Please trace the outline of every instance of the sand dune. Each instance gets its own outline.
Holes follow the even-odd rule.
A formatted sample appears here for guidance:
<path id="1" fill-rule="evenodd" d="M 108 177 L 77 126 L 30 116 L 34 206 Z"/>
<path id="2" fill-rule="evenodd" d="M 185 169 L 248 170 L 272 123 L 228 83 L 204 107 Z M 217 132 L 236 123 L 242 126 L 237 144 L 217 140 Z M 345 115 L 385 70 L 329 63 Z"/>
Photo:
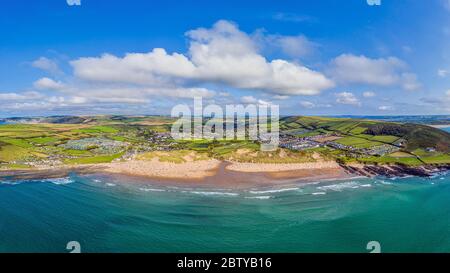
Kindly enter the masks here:
<path id="1" fill-rule="evenodd" d="M 189 179 L 196 179 L 214 176 L 218 167 L 221 162 L 216 159 L 196 161 L 181 163 L 160 162 L 156 157 L 150 161 L 142 161 L 134 160 L 122 162 L 117 162 L 106 164 L 100 164 L 106 172 L 152 177 Z"/>
<path id="2" fill-rule="evenodd" d="M 302 170 L 310 170 L 339 168 L 339 166 L 336 162 L 332 161 L 328 161 L 324 162 L 319 162 L 297 163 L 276 164 L 258 163 L 243 163 L 233 162 L 231 165 L 227 166 L 227 170 L 241 172 L 280 172 Z"/>

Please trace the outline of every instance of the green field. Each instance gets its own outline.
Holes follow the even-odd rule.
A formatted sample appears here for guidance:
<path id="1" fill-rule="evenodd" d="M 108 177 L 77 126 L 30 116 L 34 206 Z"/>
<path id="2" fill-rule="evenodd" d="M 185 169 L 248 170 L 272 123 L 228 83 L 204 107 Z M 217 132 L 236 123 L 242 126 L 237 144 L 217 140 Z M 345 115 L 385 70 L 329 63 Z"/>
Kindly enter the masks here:
<path id="1" fill-rule="evenodd" d="M 166 140 L 158 144 L 150 138 L 156 134 L 170 132 L 172 118 L 155 116 L 138 116 L 134 117 L 120 116 L 93 116 L 89 117 L 54 117 L 42 118 L 42 122 L 35 122 L 35 117 L 32 124 L 0 124 L 0 168 L 26 168 L 32 163 L 52 161 L 64 164 L 88 164 L 110 162 L 123 156 L 130 152 L 147 155 L 147 159 L 152 157 L 150 151 L 166 144 L 172 150 L 158 157 L 163 161 L 182 162 L 186 152 L 195 152 L 195 158 L 213 158 L 246 162 L 290 163 L 314 161 L 313 155 L 329 160 L 357 161 L 382 164 L 399 163 L 412 165 L 425 164 L 450 164 L 450 134 L 437 129 L 421 125 L 389 123 L 360 119 L 316 117 L 285 117 L 280 119 L 280 131 L 300 137 L 310 137 L 322 135 L 331 135 L 341 137 L 334 142 L 357 149 L 394 145 L 404 141 L 406 146 L 394 146 L 401 150 L 391 155 L 376 157 L 353 156 L 349 151 L 324 147 L 299 152 L 282 149 L 269 153 L 260 151 L 260 144 L 255 141 L 244 140 L 222 141 L 200 140 L 180 141 Z"/>

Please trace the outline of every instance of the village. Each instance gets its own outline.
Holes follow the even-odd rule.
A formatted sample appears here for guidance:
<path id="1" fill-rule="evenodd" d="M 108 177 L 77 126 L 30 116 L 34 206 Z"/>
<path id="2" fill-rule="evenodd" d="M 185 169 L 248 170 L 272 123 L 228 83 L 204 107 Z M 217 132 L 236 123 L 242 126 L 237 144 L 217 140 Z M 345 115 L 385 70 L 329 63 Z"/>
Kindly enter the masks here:
<path id="1" fill-rule="evenodd" d="M 331 149 L 338 150 L 346 151 L 348 155 L 357 158 L 368 156 L 382 156 L 396 152 L 400 150 L 404 140 L 398 140 L 394 143 L 392 145 L 379 143 L 381 145 L 374 146 L 367 148 L 355 147 L 351 145 L 346 145 L 335 141 L 343 137 L 334 133 L 332 134 L 327 134 L 304 137 L 299 137 L 294 135 L 288 134 L 280 134 L 280 147 L 289 149 L 299 151 L 323 147 L 326 147 Z"/>

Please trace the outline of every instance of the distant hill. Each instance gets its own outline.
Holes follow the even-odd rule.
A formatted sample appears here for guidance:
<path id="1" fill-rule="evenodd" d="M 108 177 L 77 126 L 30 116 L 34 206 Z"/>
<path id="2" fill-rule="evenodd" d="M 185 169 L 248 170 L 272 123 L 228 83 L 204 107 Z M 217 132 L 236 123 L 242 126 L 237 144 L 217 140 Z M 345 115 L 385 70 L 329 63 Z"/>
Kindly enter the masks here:
<path id="1" fill-rule="evenodd" d="M 302 136 L 314 135 L 326 133 L 337 133 L 345 135 L 364 136 L 364 135 L 379 136 L 395 136 L 407 140 L 406 148 L 409 152 L 417 149 L 434 148 L 438 151 L 446 153 L 450 152 L 450 133 L 431 127 L 425 125 L 409 123 L 405 124 L 365 119 L 324 117 L 313 117 L 293 116 L 291 117 L 285 117 L 280 119 L 280 127 L 283 132 L 293 132 L 300 131 Z"/>
<path id="2" fill-rule="evenodd" d="M 407 150 L 412 151 L 421 148 L 425 148 L 432 147 L 439 151 L 444 152 L 450 152 L 450 133 L 431 127 L 423 125 L 407 123 L 408 124 L 385 123 L 381 123 L 370 126 L 365 133 L 372 135 L 392 135 L 401 137 L 407 140 Z"/>

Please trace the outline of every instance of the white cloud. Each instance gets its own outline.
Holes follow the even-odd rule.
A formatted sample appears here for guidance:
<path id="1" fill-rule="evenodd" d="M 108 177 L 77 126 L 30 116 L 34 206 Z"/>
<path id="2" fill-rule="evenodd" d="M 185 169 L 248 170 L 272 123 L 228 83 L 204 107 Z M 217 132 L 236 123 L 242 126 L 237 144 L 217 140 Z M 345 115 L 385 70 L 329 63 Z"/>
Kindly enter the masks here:
<path id="1" fill-rule="evenodd" d="M 413 52 L 413 49 L 409 46 L 406 45 L 402 46 L 402 49 L 404 53 L 408 54 Z"/>
<path id="2" fill-rule="evenodd" d="M 236 88 L 260 90 L 282 95 L 313 95 L 334 86 L 334 83 L 322 74 L 295 63 L 279 59 L 269 61 L 257 52 L 256 46 L 250 36 L 239 30 L 236 25 L 227 21 L 218 21 L 211 29 L 201 28 L 189 31 L 186 34 L 190 41 L 189 51 L 187 55 L 177 53 L 169 54 L 163 49 L 155 49 L 148 53 L 131 53 L 122 58 L 107 54 L 100 57 L 82 58 L 71 62 L 76 76 L 82 79 L 90 81 L 126 83 L 155 86 L 165 86 L 172 85 L 183 86 L 191 82 L 203 84 L 207 83 L 222 84 Z"/>
<path id="3" fill-rule="evenodd" d="M 260 99 L 258 99 L 252 96 L 242 96 L 240 99 L 240 101 L 244 104 L 252 104 L 267 105 L 271 105 L 272 103 L 272 102 Z"/>
<path id="4" fill-rule="evenodd" d="M 357 99 L 353 93 L 347 92 L 343 92 L 335 94 L 337 98 L 336 101 L 337 103 L 342 104 L 352 105 L 359 106 L 361 105 L 361 102 Z"/>
<path id="5" fill-rule="evenodd" d="M 377 108 L 381 111 L 390 111 L 394 110 L 394 107 L 393 106 L 389 106 L 383 105 L 384 106 L 380 106 Z"/>
<path id="6" fill-rule="evenodd" d="M 258 101 L 257 100 L 255 97 L 251 96 L 244 96 L 242 97 L 241 98 L 241 102 L 245 104 L 254 104 Z"/>
<path id="7" fill-rule="evenodd" d="M 401 84 L 402 88 L 408 91 L 412 91 L 417 90 L 421 87 L 421 85 L 418 80 L 416 75 L 412 73 L 403 73 L 401 76 Z"/>
<path id="8" fill-rule="evenodd" d="M 305 15 L 301 15 L 293 13 L 287 13 L 280 12 L 276 13 L 271 17 L 275 20 L 287 22 L 293 22 L 297 23 L 304 22 L 312 22 L 316 20 L 316 19 L 310 16 Z"/>
<path id="9" fill-rule="evenodd" d="M 365 84 L 381 86 L 401 86 L 407 90 L 414 90 L 420 88 L 420 83 L 418 83 L 416 75 L 411 73 L 407 72 L 407 65 L 399 59 L 395 57 L 372 59 L 362 55 L 361 56 L 357 56 L 350 54 L 343 54 L 333 60 L 331 66 L 330 73 L 335 80 L 342 83 L 350 83 Z"/>
<path id="10" fill-rule="evenodd" d="M 58 82 L 46 77 L 44 77 L 34 82 L 34 87 L 41 90 L 62 90 L 65 86 L 64 84 L 58 81 Z"/>
<path id="11" fill-rule="evenodd" d="M 363 97 L 368 98 L 375 97 L 376 95 L 376 93 L 371 91 L 367 91 L 363 93 Z"/>
<path id="12" fill-rule="evenodd" d="M 73 5 L 77 6 L 80 6 L 81 4 L 81 0 L 66 0 L 67 4 L 70 6 L 75 6 Z"/>
<path id="13" fill-rule="evenodd" d="M 46 71 L 52 74 L 58 74 L 62 73 L 57 63 L 56 62 L 45 57 L 40 57 L 40 58 L 32 62 L 31 65 L 36 68 Z"/>
<path id="14" fill-rule="evenodd" d="M 317 106 L 313 103 L 308 101 L 300 101 L 300 105 L 305 108 L 311 109 Z"/>
<path id="15" fill-rule="evenodd" d="M 450 71 L 443 69 L 438 69 L 437 73 L 439 77 L 445 78 L 446 77 L 450 74 Z"/>
<path id="16" fill-rule="evenodd" d="M 0 101 L 17 101 L 32 100 L 39 99 L 43 97 L 43 95 L 37 92 L 31 91 L 27 92 L 21 93 L 0 93 Z"/>
<path id="17" fill-rule="evenodd" d="M 290 98 L 290 96 L 284 95 L 276 95 L 272 97 L 276 100 L 285 100 L 289 98 Z"/>
<path id="18" fill-rule="evenodd" d="M 268 51 L 278 51 L 283 53 L 287 56 L 291 58 L 297 59 L 301 58 L 306 57 L 313 54 L 317 50 L 318 44 L 311 41 L 303 35 L 292 36 L 276 35 L 267 35 L 262 32 L 264 31 L 258 31 L 254 36 L 253 34 L 253 39 L 263 50 Z"/>

